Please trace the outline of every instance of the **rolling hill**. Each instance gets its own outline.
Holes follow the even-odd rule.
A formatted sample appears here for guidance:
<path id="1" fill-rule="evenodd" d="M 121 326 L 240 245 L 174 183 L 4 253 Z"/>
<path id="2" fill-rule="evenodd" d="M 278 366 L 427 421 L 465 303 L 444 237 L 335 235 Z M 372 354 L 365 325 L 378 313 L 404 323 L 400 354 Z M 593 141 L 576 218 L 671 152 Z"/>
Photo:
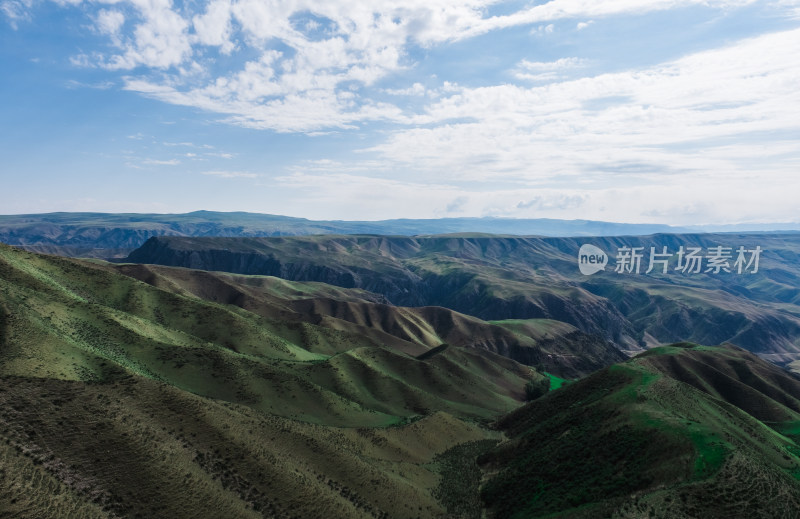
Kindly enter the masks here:
<path id="1" fill-rule="evenodd" d="M 124 264 L 113 267 L 116 271 L 165 290 L 191 295 L 212 302 L 234 305 L 266 318 L 296 323 L 306 323 L 371 339 L 375 343 L 389 346 L 412 356 L 418 356 L 442 344 L 488 350 L 560 375 L 575 378 L 624 359 L 624 355 L 606 341 L 595 335 L 587 334 L 566 323 L 544 319 L 497 321 L 487 322 L 441 307 L 398 307 L 388 304 L 384 296 L 357 289 L 344 289 L 322 283 L 308 282 L 292 282 L 269 276 L 248 276 L 151 265 Z"/>
<path id="2" fill-rule="evenodd" d="M 248 289 L 259 313 L 191 294 L 188 287 L 209 289 L 207 274 L 177 269 L 148 269 L 43 256 L 0 245 L 0 516 L 79 518 L 92 517 L 443 517 L 448 513 L 440 489 L 446 453 L 455 447 L 484 449 L 496 443 L 499 434 L 481 425 L 520 405 L 526 383 L 546 375 L 480 347 L 428 347 L 421 336 L 383 341 L 390 333 L 368 338 L 344 320 L 318 325 L 299 319 L 276 319 L 268 315 L 314 297 L 364 305 L 377 296 L 354 290 L 260 278 L 219 280 L 218 285 Z M 122 273 L 122 269 L 153 277 L 149 284 Z M 431 332 L 434 328 L 420 321 L 411 333 Z"/>
<path id="3" fill-rule="evenodd" d="M 314 325 L 297 314 L 292 318 L 272 316 L 264 303 L 258 308 L 264 316 L 237 306 L 209 301 L 190 294 L 158 288 L 117 272 L 119 267 L 37 255 L 0 246 L 0 273 L 3 295 L 0 305 L 4 338 L 0 374 L 51 378 L 89 382 L 104 382 L 135 374 L 204 396 L 240 403 L 272 414 L 338 425 L 389 425 L 434 411 L 445 411 L 479 420 L 514 408 L 523 399 L 523 386 L 536 372 L 477 344 L 455 346 L 423 361 L 415 357 L 442 343 L 433 326 L 414 314 L 404 315 L 403 310 L 383 305 L 377 310 L 397 310 L 397 315 L 385 317 L 396 326 L 407 325 L 402 339 L 375 326 L 372 334 L 358 332 L 365 327 L 340 319 Z M 506 334 L 505 341 L 517 337 L 503 328 L 464 318 L 471 327 L 446 335 L 461 340 L 474 329 L 490 340 L 493 333 Z M 282 305 L 314 304 L 314 299 L 301 296 L 310 292 L 329 296 L 344 292 L 340 289 L 292 284 L 302 290 L 296 301 L 285 298 Z M 369 380 L 371 385 L 352 386 L 354 380 Z M 281 287 L 272 291 L 273 296 L 287 285 L 278 280 Z M 529 339 L 527 346 L 535 347 L 535 339 Z M 311 321 L 321 316 L 309 314 Z M 348 297 L 357 299 L 358 291 Z M 273 301 L 273 310 L 281 306 Z"/>
<path id="4" fill-rule="evenodd" d="M 659 518 L 794 517 L 800 505 L 800 450 L 798 440 L 800 378 L 733 346 L 709 347 L 683 343 L 653 349 L 622 364 L 612 366 L 514 411 L 498 422 L 509 439 L 479 458 L 488 480 L 481 491 L 491 518 L 553 517 L 568 518 L 618 517 L 644 517 Z"/>
<path id="5" fill-rule="evenodd" d="M 587 334 L 600 335 L 622 350 L 633 353 L 655 345 L 684 340 L 712 344 L 730 341 L 783 366 L 800 359 L 800 235 L 663 235 L 582 239 L 498 236 L 474 234 L 411 237 L 369 236 L 320 236 L 268 238 L 195 238 L 165 237 L 151 238 L 124 261 L 246 274 L 264 274 L 297 281 L 317 281 L 348 288 L 359 288 L 384 296 L 391 304 L 407 306 L 441 306 L 488 321 L 548 319 L 566 323 Z M 763 249 L 758 272 L 674 273 L 676 258 L 670 260 L 668 273 L 615 273 L 613 260 L 607 270 L 590 277 L 579 273 L 577 266 L 578 250 L 587 242 L 609 252 L 625 246 L 674 250 L 692 247 L 708 250 L 717 247 L 759 246 Z"/>

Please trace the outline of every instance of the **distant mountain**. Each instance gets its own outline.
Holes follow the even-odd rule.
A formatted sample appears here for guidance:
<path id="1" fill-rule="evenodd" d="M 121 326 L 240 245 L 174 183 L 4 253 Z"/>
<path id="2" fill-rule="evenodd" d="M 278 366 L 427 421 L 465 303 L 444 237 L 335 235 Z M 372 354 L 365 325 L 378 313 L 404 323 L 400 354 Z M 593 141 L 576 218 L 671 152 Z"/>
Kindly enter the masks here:
<path id="1" fill-rule="evenodd" d="M 800 455 L 798 428 L 800 421 L 800 379 L 738 348 L 727 346 L 713 348 L 684 343 L 655 349 L 554 392 L 505 416 L 498 425 L 510 439 L 480 458 L 482 469 L 490 477 L 481 490 L 490 518 L 555 517 L 568 519 L 606 517 L 649 517 L 655 519 L 688 518 L 792 518 L 800 507 Z"/>
<path id="2" fill-rule="evenodd" d="M 796 233 L 800 232 L 800 223 L 796 222 L 788 222 L 784 223 L 749 223 L 721 225 L 694 225 L 682 226 L 689 231 L 694 232 L 729 233 L 727 232 L 742 233 Z"/>
<path id="3" fill-rule="evenodd" d="M 187 214 L 57 213 L 0 216 L 0 242 L 23 247 L 35 252 L 74 257 L 121 258 L 153 236 L 174 236 L 261 237 L 327 234 L 373 234 L 406 236 L 455 233 L 485 233 L 506 235 L 568 237 L 646 235 L 658 233 L 707 232 L 800 232 L 800 223 L 789 223 L 677 226 L 653 224 L 632 224 L 585 220 L 487 218 L 400 219 L 377 221 L 319 221 L 260 213 L 196 211 Z"/>
<path id="4" fill-rule="evenodd" d="M 730 341 L 783 366 L 800 359 L 800 235 L 751 235 L 725 234 L 677 235 L 663 234 L 641 237 L 569 238 L 506 237 L 476 234 L 410 237 L 362 236 L 323 236 L 271 238 L 202 238 L 154 237 L 130 255 L 126 261 L 240 273 L 270 275 L 297 281 L 319 281 L 347 288 L 359 288 L 385 296 L 390 303 L 403 306 L 441 306 L 485 320 L 550 319 L 565 322 L 586 333 L 600 335 L 629 353 L 662 343 L 686 340 L 710 344 Z M 699 273 L 676 272 L 677 250 L 693 248 L 707 252 L 717 247 L 727 247 L 731 255 L 739 246 L 752 250 L 760 246 L 759 270 L 708 273 L 706 264 Z M 625 247 L 673 251 L 665 275 L 658 269 L 647 275 L 647 263 L 638 272 L 615 272 L 616 252 Z M 593 276 L 580 274 L 577 255 L 583 244 L 593 244 L 611 256 L 606 270 Z"/>
<path id="5" fill-rule="evenodd" d="M 411 235 L 465 232 L 482 232 L 500 234 L 558 236 L 604 236 L 674 232 L 681 230 L 664 225 L 640 224 L 622 224 L 584 220 L 483 218 L 404 219 L 379 221 L 318 221 L 274 215 L 239 212 L 226 213 L 206 211 L 197 211 L 185 214 L 119 214 L 97 213 L 59 213 L 0 216 L 0 242 L 23 246 L 31 251 L 77 257 L 122 257 L 152 236 L 189 236 L 256 237 L 328 234 L 362 234 Z"/>

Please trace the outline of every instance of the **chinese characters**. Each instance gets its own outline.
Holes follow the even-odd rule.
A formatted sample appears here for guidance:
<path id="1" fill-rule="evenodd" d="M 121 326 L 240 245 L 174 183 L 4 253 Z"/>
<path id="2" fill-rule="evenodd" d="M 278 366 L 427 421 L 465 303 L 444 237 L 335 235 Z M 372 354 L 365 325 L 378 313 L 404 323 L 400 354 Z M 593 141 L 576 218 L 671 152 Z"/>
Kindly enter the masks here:
<path id="1" fill-rule="evenodd" d="M 676 253 L 669 252 L 667 246 L 663 246 L 660 250 L 653 246 L 649 247 L 649 253 L 645 259 L 645 247 L 625 247 L 617 249 L 615 272 L 620 273 L 632 273 L 639 274 L 646 266 L 645 275 L 653 272 L 667 274 L 670 268 L 670 260 L 677 256 L 672 271 L 687 273 L 695 273 L 718 274 L 722 273 L 753 274 L 758 273 L 760 256 L 763 250 L 760 246 L 749 249 L 741 246 L 734 250 L 732 247 L 714 246 L 704 250 L 700 247 L 680 246 Z"/>

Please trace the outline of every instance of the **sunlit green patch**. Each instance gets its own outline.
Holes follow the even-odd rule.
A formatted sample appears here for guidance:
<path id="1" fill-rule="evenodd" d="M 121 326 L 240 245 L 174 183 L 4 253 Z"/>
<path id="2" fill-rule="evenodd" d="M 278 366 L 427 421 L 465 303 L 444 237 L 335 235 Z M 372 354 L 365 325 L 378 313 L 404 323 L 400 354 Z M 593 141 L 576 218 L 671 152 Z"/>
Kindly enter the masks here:
<path id="1" fill-rule="evenodd" d="M 710 433 L 704 426 L 697 424 L 691 424 L 688 428 L 690 437 L 697 451 L 697 455 L 694 466 L 694 478 L 700 480 L 710 477 L 717 473 L 724 463 L 726 458 L 730 451 L 728 447 L 722 442 L 710 435 Z"/>
<path id="2" fill-rule="evenodd" d="M 573 382 L 572 380 L 565 379 L 552 374 L 547 372 L 543 373 L 548 376 L 550 380 L 550 391 L 558 389 L 565 385 L 569 384 Z"/>

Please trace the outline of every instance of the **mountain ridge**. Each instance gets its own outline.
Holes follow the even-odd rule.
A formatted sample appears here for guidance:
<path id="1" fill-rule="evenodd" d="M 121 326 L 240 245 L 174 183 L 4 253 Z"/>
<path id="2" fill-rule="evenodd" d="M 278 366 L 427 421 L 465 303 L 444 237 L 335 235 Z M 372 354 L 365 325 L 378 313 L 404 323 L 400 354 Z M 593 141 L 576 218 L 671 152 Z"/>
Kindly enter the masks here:
<path id="1" fill-rule="evenodd" d="M 733 342 L 785 366 L 800 358 L 800 236 L 728 235 L 691 234 L 685 235 L 658 234 L 641 237 L 564 238 L 455 235 L 404 237 L 365 235 L 337 235 L 271 238 L 208 238 L 154 237 L 132 253 L 125 261 L 250 274 L 265 274 L 298 281 L 320 281 L 348 288 L 359 288 L 383 295 L 392 304 L 403 306 L 441 306 L 488 321 L 515 319 L 551 319 L 565 322 L 586 333 L 600 335 L 625 351 L 634 352 L 660 344 L 686 340 L 703 343 Z M 723 245 L 733 250 L 739 245 L 763 247 L 758 273 L 673 273 L 676 261 L 673 253 L 667 274 L 614 272 L 613 255 L 605 272 L 585 277 L 577 270 L 578 250 L 588 242 L 606 251 L 628 247 L 666 247 L 674 252 L 681 247 L 712 248 Z"/>
<path id="2" fill-rule="evenodd" d="M 655 232 L 681 230 L 666 225 L 650 224 L 623 224 L 586 220 L 482 218 L 400 219 L 377 221 L 314 220 L 277 215 L 241 212 L 194 211 L 190 213 L 173 214 L 103 213 L 53 213 L 22 215 L 0 215 L 0 242 L 27 247 L 31 251 L 69 256 L 97 257 L 101 258 L 122 257 L 145 242 L 151 236 L 169 235 L 186 236 L 268 236 L 334 234 L 364 234 L 403 235 L 436 234 L 459 232 L 486 232 L 496 234 L 535 235 L 575 235 L 644 234 Z"/>

